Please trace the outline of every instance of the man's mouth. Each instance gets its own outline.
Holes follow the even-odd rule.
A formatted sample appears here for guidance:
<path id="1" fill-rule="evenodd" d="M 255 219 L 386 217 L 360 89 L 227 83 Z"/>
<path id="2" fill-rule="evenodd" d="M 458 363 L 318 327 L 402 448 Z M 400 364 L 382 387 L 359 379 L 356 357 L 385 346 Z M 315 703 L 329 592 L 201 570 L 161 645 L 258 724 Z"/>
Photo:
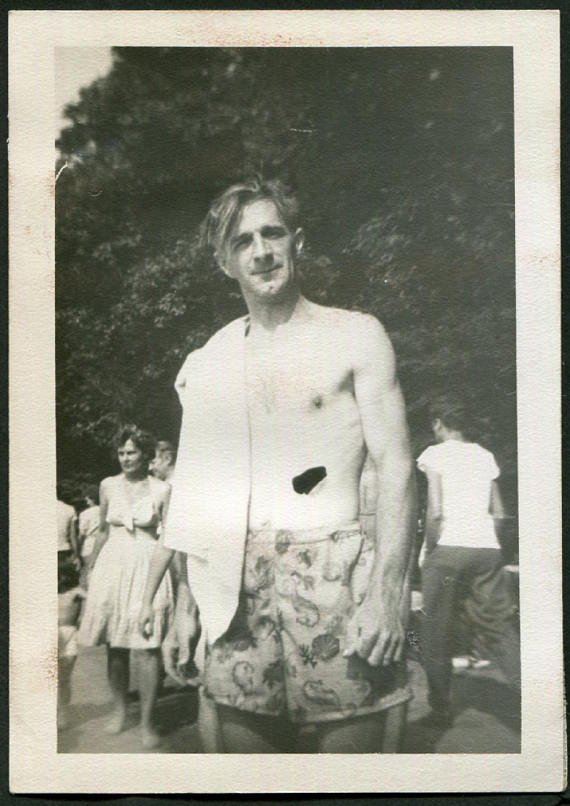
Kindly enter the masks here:
<path id="1" fill-rule="evenodd" d="M 269 267 L 252 272 L 253 275 L 261 275 L 270 273 L 274 271 L 279 268 L 280 268 L 280 266 L 276 264 Z"/>

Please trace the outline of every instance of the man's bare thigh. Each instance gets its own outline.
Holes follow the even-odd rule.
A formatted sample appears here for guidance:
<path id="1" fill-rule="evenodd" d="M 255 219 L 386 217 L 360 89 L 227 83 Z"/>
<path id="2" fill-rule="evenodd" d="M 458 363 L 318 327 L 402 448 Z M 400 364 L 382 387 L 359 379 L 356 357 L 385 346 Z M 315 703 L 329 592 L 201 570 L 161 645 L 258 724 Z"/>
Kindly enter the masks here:
<path id="1" fill-rule="evenodd" d="M 354 717 L 346 720 L 323 723 L 318 726 L 317 747 L 316 752 L 325 753 L 395 753 L 399 752 L 406 721 L 407 711 L 407 703 L 402 703 L 391 708 L 369 715 Z"/>
<path id="2" fill-rule="evenodd" d="M 298 726 L 283 718 L 260 715 L 224 706 L 217 706 L 224 752 L 229 753 L 301 753 L 308 752 L 331 753 L 395 753 L 399 751 L 407 714 L 407 702 L 378 713 L 342 720 Z"/>

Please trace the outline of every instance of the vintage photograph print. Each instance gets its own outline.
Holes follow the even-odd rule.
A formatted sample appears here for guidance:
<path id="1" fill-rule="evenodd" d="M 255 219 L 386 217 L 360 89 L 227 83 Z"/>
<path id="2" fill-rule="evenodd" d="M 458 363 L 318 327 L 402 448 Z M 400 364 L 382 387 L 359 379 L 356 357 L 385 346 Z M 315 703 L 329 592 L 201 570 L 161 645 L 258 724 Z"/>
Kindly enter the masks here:
<path id="1" fill-rule="evenodd" d="M 209 655 L 200 674 L 229 752 L 248 752 L 256 745 L 278 752 L 339 752 L 406 752 L 520 752 L 516 407 L 516 353 L 513 63 L 512 48 L 127 48 L 92 53 L 88 48 L 56 50 L 56 86 L 104 55 L 109 66 L 64 107 L 56 170 L 56 391 L 58 498 L 73 537 L 58 539 L 80 575 L 59 588 L 62 653 L 69 671 L 60 676 L 60 752 L 137 752 L 153 745 L 161 752 L 200 752 L 197 687 L 182 689 L 163 675 L 159 650 L 172 624 L 177 599 L 166 572 L 152 604 L 152 638 L 143 635 L 139 624 L 148 574 L 162 526 L 169 546 L 169 519 L 160 519 L 168 492 L 193 499 L 176 467 L 182 408 L 173 385 L 188 354 L 204 355 L 205 366 L 193 370 L 191 358 L 182 380 L 189 411 L 185 450 L 216 453 L 199 506 L 221 512 L 242 493 L 245 517 L 232 534 L 223 522 L 221 561 L 231 575 L 245 570 L 228 618 L 207 642 Z M 244 387 L 251 446 L 248 491 L 234 466 L 232 423 L 234 401 L 227 387 L 233 353 L 246 360 Z M 377 577 L 379 602 L 360 628 L 371 632 L 345 657 L 351 620 Z M 237 334 L 209 361 L 205 344 L 237 318 Z M 382 656 L 383 608 L 405 608 Z M 70 611 L 70 589 L 87 598 Z M 205 518 L 188 505 L 183 519 Z M 352 590 L 355 572 L 371 576 Z M 205 544 L 218 540 L 215 528 L 202 536 Z M 200 622 L 213 619 L 199 600 Z M 384 721 L 399 723 L 384 737 Z"/>
<path id="2" fill-rule="evenodd" d="M 252 776 L 262 753 L 277 777 L 240 785 L 241 791 L 315 791 L 285 771 L 291 753 L 319 790 L 320 766 L 337 767 L 327 791 L 381 791 L 384 771 L 416 764 L 410 791 L 455 789 L 458 779 L 508 790 L 528 751 L 524 717 L 536 676 L 553 703 L 533 701 L 537 721 L 559 717 L 545 741 L 552 749 L 550 768 L 535 758 L 536 784 L 562 780 L 561 647 L 551 653 L 550 679 L 532 667 L 533 616 L 541 588 L 534 570 L 550 581 L 544 653 L 550 654 L 560 632 L 560 535 L 557 508 L 538 543 L 528 511 L 559 496 L 559 467 L 550 467 L 544 496 L 536 487 L 536 464 L 557 442 L 557 367 L 542 360 L 548 344 L 557 344 L 557 172 L 539 181 L 526 173 L 524 131 L 518 128 L 525 75 L 516 40 L 429 37 L 430 24 L 451 20 L 449 12 L 427 13 L 423 38 L 295 39 L 297 13 L 262 12 L 269 23 L 291 25 L 291 40 L 263 40 L 246 12 L 243 39 L 227 34 L 235 15 L 182 12 L 177 21 L 159 12 L 134 13 L 136 35 L 124 37 L 125 12 L 52 12 L 44 53 L 51 71 L 44 149 L 53 153 L 50 198 L 35 210 L 47 249 L 42 270 L 52 284 L 42 296 L 51 331 L 28 336 L 46 349 L 48 470 L 41 482 L 46 535 L 57 529 L 57 563 L 51 536 L 40 554 L 46 570 L 34 606 L 48 611 L 49 660 L 41 661 L 49 717 L 44 751 L 59 771 L 52 791 L 234 791 L 235 782 L 214 776 L 217 753 Z M 550 170 L 557 127 L 556 73 L 544 70 L 549 125 L 542 163 Z M 11 252 L 12 278 L 20 290 L 34 275 L 22 276 L 16 248 L 28 222 L 15 188 Z M 535 295 L 537 221 L 527 244 L 519 233 L 534 211 L 544 217 L 545 283 Z M 543 384 L 542 448 L 536 449 L 528 423 L 537 403 L 526 395 Z M 379 23 L 402 14 L 334 12 L 335 31 L 347 20 Z M 12 658 L 17 659 L 26 616 L 20 607 L 12 620 Z M 335 784 L 354 762 L 367 770 L 361 786 Z M 111 771 L 104 788 L 92 787 L 96 758 Z M 13 42 L 38 16 L 13 15 Z M 555 33 L 557 16 L 535 13 L 548 39 Z M 26 791 L 22 763 L 12 749 L 17 791 Z M 30 671 L 14 673 L 21 709 Z M 197 777 L 185 788 L 178 783 L 185 762 Z M 453 765 L 449 781 L 433 780 L 438 765 Z M 23 478 L 14 476 L 15 507 L 22 506 Z M 101 36 L 88 32 L 104 15 L 111 25 Z M 163 37 L 149 36 L 153 21 L 164 22 Z M 23 370 L 16 341 L 11 374 Z M 78 789 L 63 787 L 75 767 Z M 193 19 L 204 26 L 183 38 Z M 13 574 L 26 573 L 17 553 Z M 485 784 L 485 763 L 496 770 Z M 163 770 L 176 771 L 166 786 Z"/>

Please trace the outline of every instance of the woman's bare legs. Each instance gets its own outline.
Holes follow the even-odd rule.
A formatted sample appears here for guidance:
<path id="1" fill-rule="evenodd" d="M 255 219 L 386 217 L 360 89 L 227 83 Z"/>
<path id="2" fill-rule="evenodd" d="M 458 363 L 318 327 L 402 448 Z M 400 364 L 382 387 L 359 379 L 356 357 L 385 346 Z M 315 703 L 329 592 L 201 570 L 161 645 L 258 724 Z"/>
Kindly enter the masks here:
<path id="1" fill-rule="evenodd" d="M 143 746 L 148 749 L 156 747 L 160 742 L 160 738 L 155 729 L 153 723 L 154 712 L 160 679 L 161 659 L 160 649 L 144 649 L 142 650 L 132 650 L 137 660 L 141 715 L 141 721 L 140 726 Z"/>
<path id="2" fill-rule="evenodd" d="M 109 683 L 113 697 L 113 712 L 110 719 L 105 728 L 106 732 L 113 734 L 119 733 L 125 728 L 129 677 L 129 649 L 107 646 L 107 670 Z"/>

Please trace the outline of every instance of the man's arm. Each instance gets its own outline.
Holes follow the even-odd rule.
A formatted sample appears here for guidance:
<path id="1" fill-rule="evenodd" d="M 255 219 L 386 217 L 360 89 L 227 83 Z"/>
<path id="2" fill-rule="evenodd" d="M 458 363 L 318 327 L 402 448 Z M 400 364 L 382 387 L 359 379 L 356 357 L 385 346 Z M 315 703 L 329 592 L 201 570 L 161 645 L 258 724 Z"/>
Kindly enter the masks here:
<path id="1" fill-rule="evenodd" d="M 169 567 L 175 595 L 174 621 L 162 644 L 162 653 L 166 672 L 181 685 L 196 684 L 196 679 L 187 677 L 186 672 L 199 631 L 197 606 L 189 587 L 187 569 L 186 555 L 164 546 L 165 527 L 170 499 L 170 486 L 162 504 L 162 525 L 160 537 L 153 551 L 139 615 L 139 628 L 144 637 L 151 637 L 153 630 L 154 615 L 152 603 L 161 582 Z"/>
<path id="2" fill-rule="evenodd" d="M 410 448 L 404 401 L 396 375 L 393 349 L 384 329 L 376 319 L 366 316 L 362 320 L 357 336 L 359 347 L 359 357 L 354 369 L 354 388 L 366 444 L 378 472 L 378 501 L 376 515 L 376 553 L 367 594 L 353 621 L 347 654 L 354 650 L 374 666 L 401 660 L 405 636 L 400 617 L 400 609 L 404 580 L 407 572 L 413 535 L 416 527 L 416 501 L 415 478 Z"/>

